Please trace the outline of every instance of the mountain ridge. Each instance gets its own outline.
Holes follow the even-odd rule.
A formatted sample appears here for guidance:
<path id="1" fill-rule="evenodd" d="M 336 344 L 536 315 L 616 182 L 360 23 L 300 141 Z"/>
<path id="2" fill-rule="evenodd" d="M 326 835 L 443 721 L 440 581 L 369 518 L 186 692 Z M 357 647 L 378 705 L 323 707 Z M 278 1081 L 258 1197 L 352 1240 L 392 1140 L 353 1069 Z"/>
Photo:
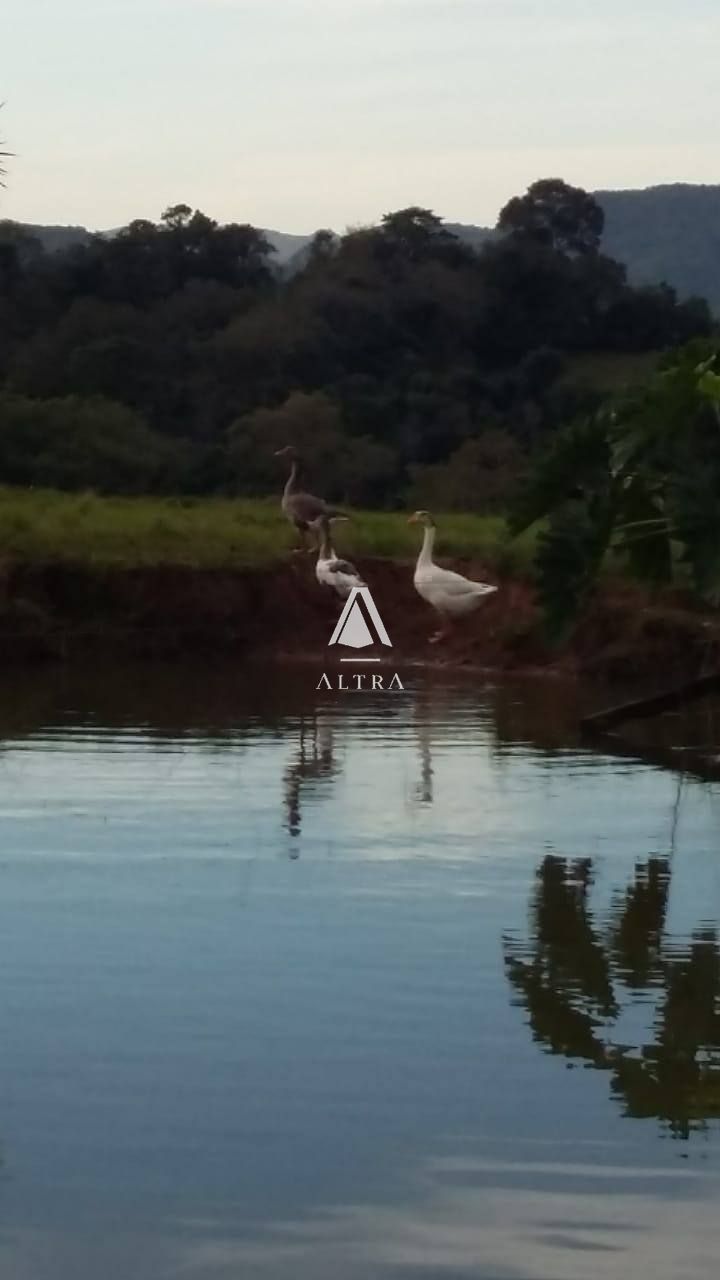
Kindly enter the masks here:
<path id="1" fill-rule="evenodd" d="M 601 190 L 593 193 L 605 212 L 605 227 L 602 244 L 603 252 L 625 264 L 631 283 L 638 285 L 670 284 L 682 299 L 695 295 L 707 298 L 715 313 L 720 315 L 720 184 L 696 184 L 677 182 L 626 190 Z M 312 235 L 264 229 L 264 233 L 275 249 L 277 265 L 286 272 L 300 267 Z M 48 252 L 55 252 L 87 240 L 92 233 L 86 227 L 36 224 L 21 224 L 39 238 Z M 447 220 L 446 228 L 478 249 L 496 234 L 492 228 Z"/>

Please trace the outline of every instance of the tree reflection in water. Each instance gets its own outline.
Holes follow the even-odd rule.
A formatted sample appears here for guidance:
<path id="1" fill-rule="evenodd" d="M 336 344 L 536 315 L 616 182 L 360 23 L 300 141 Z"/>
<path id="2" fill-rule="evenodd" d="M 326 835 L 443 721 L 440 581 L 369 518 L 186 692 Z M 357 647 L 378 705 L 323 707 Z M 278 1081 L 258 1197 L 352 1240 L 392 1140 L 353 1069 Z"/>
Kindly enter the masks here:
<path id="1" fill-rule="evenodd" d="M 533 1038 L 548 1051 L 585 1062 L 611 1074 L 611 1092 L 630 1117 L 658 1117 L 675 1137 L 685 1138 L 720 1115 L 720 955 L 716 929 L 697 929 L 683 952 L 668 940 L 665 931 L 671 872 L 669 860 L 654 857 L 636 865 L 634 882 L 613 900 L 606 920 L 596 923 L 591 908 L 592 860 L 568 860 L 548 855 L 539 866 L 530 912 L 531 939 L 527 945 L 510 938 L 504 942 L 507 975 L 528 1015 Z M 655 1010 L 650 1042 L 632 1047 L 612 1038 L 623 1011 L 632 1004 L 653 1002 Z"/>

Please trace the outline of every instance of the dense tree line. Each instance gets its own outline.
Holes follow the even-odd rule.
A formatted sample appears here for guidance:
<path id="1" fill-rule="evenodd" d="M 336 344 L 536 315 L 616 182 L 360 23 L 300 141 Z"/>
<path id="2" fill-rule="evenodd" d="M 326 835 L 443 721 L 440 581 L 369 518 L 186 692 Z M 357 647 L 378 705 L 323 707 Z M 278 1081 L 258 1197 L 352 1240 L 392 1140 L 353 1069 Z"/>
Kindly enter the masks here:
<path id="1" fill-rule="evenodd" d="M 393 504 L 407 496 L 467 508 L 504 503 L 530 451 L 589 404 L 564 376 L 569 361 L 581 353 L 662 351 L 711 332 L 710 314 L 700 299 L 680 304 L 670 288 L 631 288 L 622 265 L 602 254 L 602 211 L 590 195 L 556 180 L 545 180 L 508 204 L 500 216 L 498 237 L 477 251 L 456 238 L 431 211 L 412 207 L 386 215 L 378 225 L 341 236 L 318 231 L 292 277 L 275 268 L 267 238 L 253 226 L 219 223 L 183 204 L 167 209 L 158 224 L 138 220 L 119 231 L 50 255 L 16 223 L 0 223 L 0 482 L 122 491 L 261 494 L 278 488 L 273 450 L 292 441 L 308 456 L 314 483 L 331 497 L 364 504 Z"/>

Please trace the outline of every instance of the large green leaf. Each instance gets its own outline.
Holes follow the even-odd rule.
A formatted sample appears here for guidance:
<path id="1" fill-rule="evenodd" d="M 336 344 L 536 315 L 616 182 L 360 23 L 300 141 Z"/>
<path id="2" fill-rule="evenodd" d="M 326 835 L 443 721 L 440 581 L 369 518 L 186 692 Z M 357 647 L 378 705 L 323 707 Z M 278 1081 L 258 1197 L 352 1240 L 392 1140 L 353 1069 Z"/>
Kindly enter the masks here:
<path id="1" fill-rule="evenodd" d="M 509 519 L 511 533 L 518 534 L 562 505 L 570 498 L 586 492 L 606 491 L 609 481 L 609 451 L 606 420 L 598 415 L 593 415 L 571 425 L 557 435 L 549 449 L 538 459 Z"/>
<path id="2" fill-rule="evenodd" d="M 549 637 L 556 641 L 561 640 L 587 601 L 595 585 L 601 564 L 609 547 L 613 527 L 612 504 L 610 498 L 569 502 L 552 514 L 548 527 L 539 535 L 536 562 L 538 586 Z"/>
<path id="3" fill-rule="evenodd" d="M 657 584 L 670 581 L 673 567 L 671 531 L 663 497 L 653 477 L 649 483 L 644 476 L 637 474 L 626 477 L 617 493 L 617 506 L 614 514 L 615 548 L 626 560 L 632 574 L 641 580 Z"/>
<path id="4" fill-rule="evenodd" d="M 706 369 L 701 375 L 698 382 L 698 390 L 703 395 L 717 408 L 720 404 L 720 375 L 710 370 Z"/>
<path id="5" fill-rule="evenodd" d="M 674 554 L 678 546 L 700 596 L 720 606 L 720 374 L 715 372 L 715 358 L 699 363 L 695 352 L 682 353 L 644 388 L 558 435 L 552 448 L 539 461 L 513 515 L 512 526 L 517 532 L 541 517 L 548 519 L 547 529 L 539 536 L 536 563 L 540 590 L 549 630 L 560 636 L 590 596 L 609 546 L 623 557 L 631 574 L 645 582 L 660 583 L 672 580 Z"/>
<path id="6" fill-rule="evenodd" d="M 674 479 L 672 487 L 672 498 L 675 527 L 683 548 L 683 558 L 690 567 L 695 587 L 706 600 L 716 606 L 720 603 L 720 463 L 713 466 L 699 458 L 694 466 Z"/>

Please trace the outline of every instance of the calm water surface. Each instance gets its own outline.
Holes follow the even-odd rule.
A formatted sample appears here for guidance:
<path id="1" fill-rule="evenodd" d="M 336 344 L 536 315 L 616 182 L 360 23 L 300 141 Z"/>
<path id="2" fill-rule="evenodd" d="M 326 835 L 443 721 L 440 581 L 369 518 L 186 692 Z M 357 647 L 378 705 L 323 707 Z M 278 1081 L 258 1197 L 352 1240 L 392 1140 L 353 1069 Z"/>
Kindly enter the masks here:
<path id="1" fill-rule="evenodd" d="M 15 1280 L 414 1279 L 545 1280 L 692 1280 L 717 1274 L 720 1142 L 720 797 L 717 790 L 634 759 L 592 753 L 573 739 L 574 696 L 553 685 L 419 684 L 394 698 L 315 694 L 313 671 L 141 669 L 88 673 L 47 672 L 4 681 L 0 708 L 0 1276 Z"/>

